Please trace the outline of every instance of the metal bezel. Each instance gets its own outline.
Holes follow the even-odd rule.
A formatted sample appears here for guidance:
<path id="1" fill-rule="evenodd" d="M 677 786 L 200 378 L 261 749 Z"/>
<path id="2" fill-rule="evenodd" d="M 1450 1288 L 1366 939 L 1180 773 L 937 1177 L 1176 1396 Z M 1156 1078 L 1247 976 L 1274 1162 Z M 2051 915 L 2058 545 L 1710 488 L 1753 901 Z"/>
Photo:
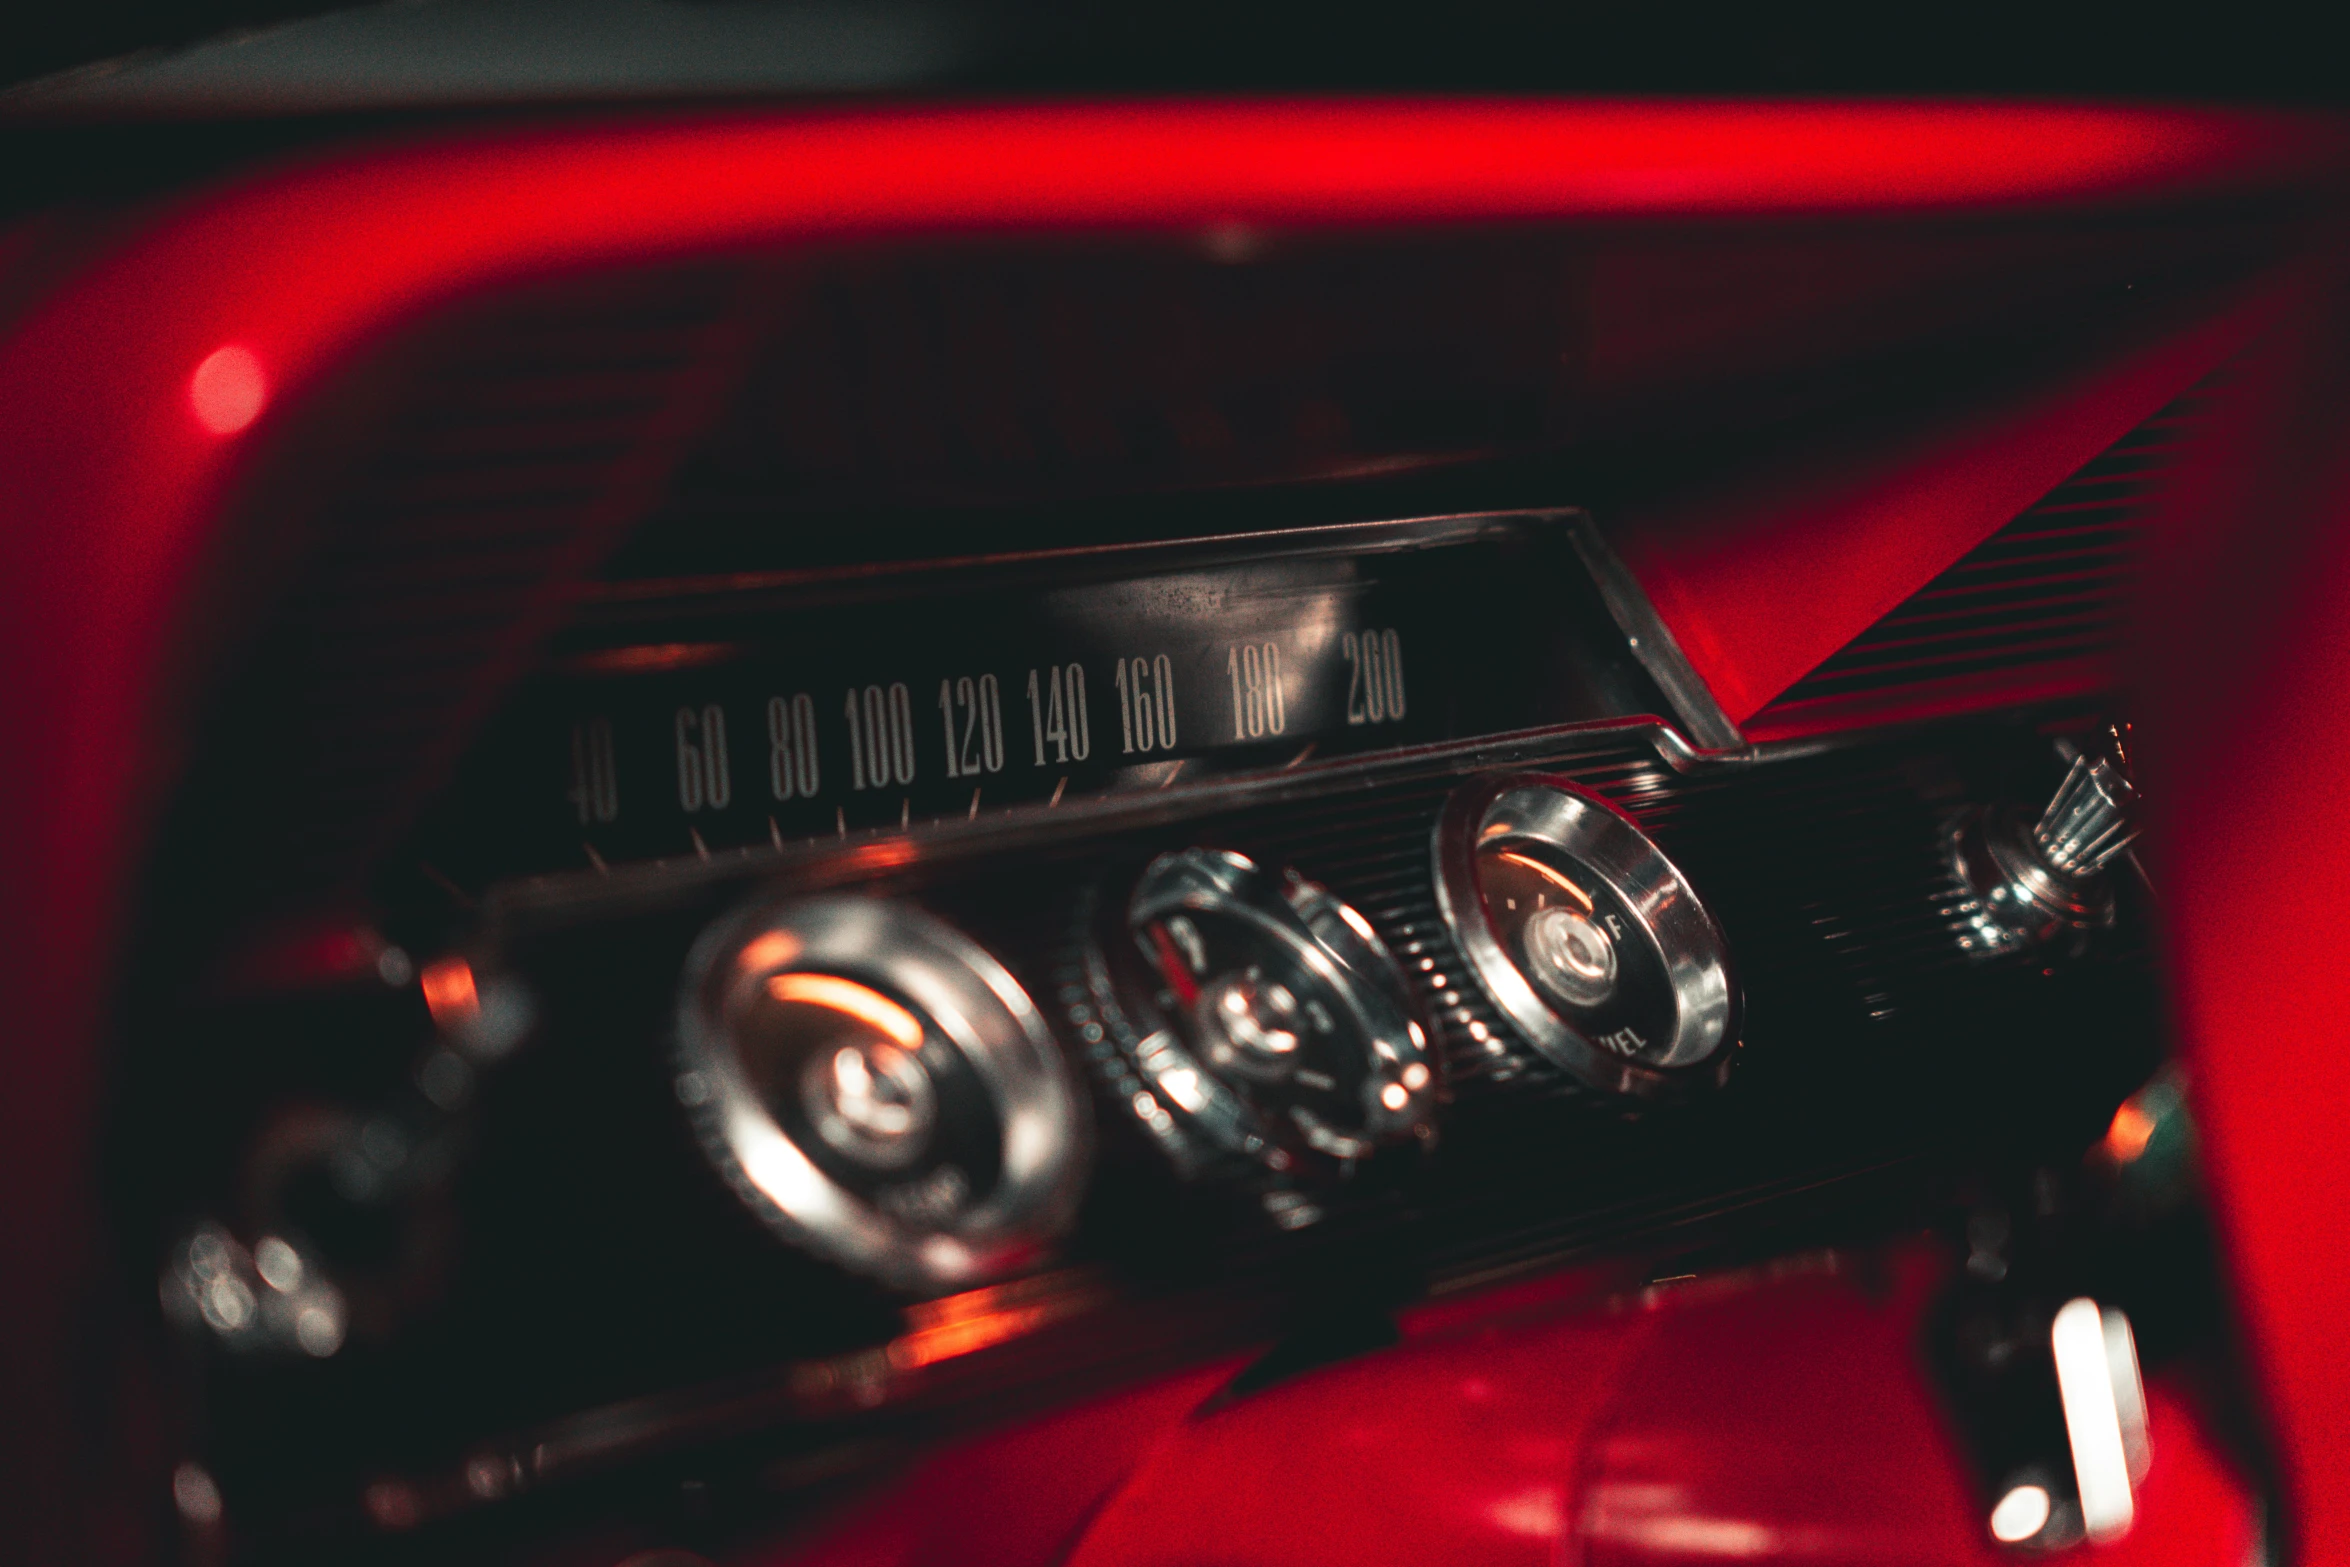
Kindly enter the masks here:
<path id="1" fill-rule="evenodd" d="M 1636 1098 L 1671 1099 L 1717 1087 L 1727 1076 L 1738 1038 L 1740 994 L 1720 927 L 1686 878 L 1629 816 L 1569 780 L 1541 774 L 1517 774 L 1475 782 L 1456 792 L 1439 818 L 1432 843 L 1439 909 L 1483 990 L 1539 1054 L 1592 1087 Z M 1476 878 L 1476 851 L 1487 842 L 1533 841 L 1577 859 L 1609 884 L 1660 951 L 1674 990 L 1677 1030 L 1663 1066 L 1629 1060 L 1598 1046 L 1544 1000 L 1505 949 L 1489 920 Z"/>
<path id="2" fill-rule="evenodd" d="M 2032 844 L 2029 820 L 2003 807 L 1978 807 L 1965 812 L 1945 834 L 1945 856 L 1964 894 L 1956 909 L 1965 929 L 1958 944 L 1979 960 L 1996 960 L 2044 946 L 2078 955 L 2092 933 L 2115 923 L 2117 903 L 2111 882 L 2100 872 L 2070 877 L 2050 866 Z"/>
<path id="3" fill-rule="evenodd" d="M 1034 1261 L 1038 1246 L 1066 1227 L 1080 1193 L 1090 1145 L 1087 1101 L 1038 1010 L 1013 976 L 985 950 L 940 920 L 908 904 L 837 894 L 759 905 L 711 927 L 689 956 L 677 1014 L 678 1088 L 709 1156 L 752 1209 L 783 1237 L 845 1266 L 913 1291 L 957 1288 L 1003 1276 Z M 1002 1171 L 994 1191 L 944 1229 L 926 1228 L 886 1212 L 835 1182 L 795 1143 L 760 1098 L 730 1040 L 724 1016 L 742 988 L 788 972 L 825 972 L 877 983 L 923 1014 L 962 1054 L 988 1092 L 1002 1137 Z"/>
<path id="4" fill-rule="evenodd" d="M 1099 926 L 1088 965 L 1100 1007 L 1117 1009 L 1126 1062 L 1151 1092 L 1155 1110 L 1172 1118 L 1160 1138 L 1183 1129 L 1169 1146 L 1183 1164 L 1218 1155 L 1238 1156 L 1275 1175 L 1299 1180 L 1313 1173 L 1283 1139 L 1260 1125 L 1249 1104 L 1196 1056 L 1182 1034 L 1146 1007 L 1134 1018 L 1122 1015 L 1138 1004 L 1119 996 L 1102 956 L 1103 944 L 1122 942 L 1136 923 L 1177 910 L 1215 912 L 1242 922 L 1280 945 L 1321 981 L 1359 1030 L 1371 1054 L 1365 1070 L 1372 1089 L 1399 1088 L 1408 1096 L 1402 1109 L 1387 1108 L 1375 1091 L 1366 1098 L 1361 1134 L 1367 1155 L 1380 1147 L 1430 1137 L 1440 1075 L 1393 959 L 1366 920 L 1325 889 L 1293 874 L 1275 876 L 1236 852 L 1193 848 L 1161 855 L 1151 863 L 1111 919 Z M 1205 1146 L 1186 1152 L 1190 1136 Z M 1418 1067 L 1419 1086 L 1405 1081 Z"/>
<path id="5" fill-rule="evenodd" d="M 1745 744 L 1743 736 L 1688 660 L 1669 627 L 1588 511 L 1575 510 L 1562 515 L 1571 541 L 1635 660 L 1648 672 L 1697 747 L 1713 752 L 1733 752 Z"/>

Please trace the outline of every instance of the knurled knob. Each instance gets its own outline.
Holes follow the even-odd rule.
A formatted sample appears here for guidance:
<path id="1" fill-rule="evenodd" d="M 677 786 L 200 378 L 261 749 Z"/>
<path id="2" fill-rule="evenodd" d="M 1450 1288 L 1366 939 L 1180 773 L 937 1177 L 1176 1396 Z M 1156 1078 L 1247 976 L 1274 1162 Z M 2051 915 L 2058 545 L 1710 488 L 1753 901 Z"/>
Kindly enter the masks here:
<path id="1" fill-rule="evenodd" d="M 2096 874 L 2127 848 L 2138 832 L 2132 815 L 2137 791 L 2115 757 L 2085 753 L 2076 757 L 2046 810 L 2032 830 L 2031 840 L 2048 867 L 2066 876 L 2077 878 Z"/>
<path id="2" fill-rule="evenodd" d="M 2054 943 L 2079 943 L 2114 917 L 2115 897 L 2104 871 L 2135 839 L 2137 795 L 2117 729 L 2104 744 L 2075 756 L 2049 804 L 2034 821 L 2019 811 L 1997 807 L 1971 811 L 1953 827 L 1948 842 L 1951 865 L 1967 895 L 1960 907 L 1960 944 L 1978 956 L 1991 957 Z"/>

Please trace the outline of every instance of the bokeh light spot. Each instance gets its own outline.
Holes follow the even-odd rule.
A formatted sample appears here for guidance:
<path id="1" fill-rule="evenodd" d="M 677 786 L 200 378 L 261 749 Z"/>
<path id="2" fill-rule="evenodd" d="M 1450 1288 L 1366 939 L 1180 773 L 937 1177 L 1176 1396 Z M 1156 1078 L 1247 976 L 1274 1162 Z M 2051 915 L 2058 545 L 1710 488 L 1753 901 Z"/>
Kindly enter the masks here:
<path id="1" fill-rule="evenodd" d="M 218 348 L 198 364 L 189 384 L 189 400 L 198 423 L 210 433 L 223 436 L 236 434 L 251 425 L 265 406 L 268 395 L 267 377 L 258 358 L 250 349 L 234 344 Z"/>

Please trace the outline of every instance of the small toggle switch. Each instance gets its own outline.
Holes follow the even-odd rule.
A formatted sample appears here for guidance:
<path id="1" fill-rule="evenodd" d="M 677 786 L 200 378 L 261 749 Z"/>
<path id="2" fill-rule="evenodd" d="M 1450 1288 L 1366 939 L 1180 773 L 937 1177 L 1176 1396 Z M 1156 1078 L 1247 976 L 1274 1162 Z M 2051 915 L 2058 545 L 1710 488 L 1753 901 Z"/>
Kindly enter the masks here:
<path id="1" fill-rule="evenodd" d="M 2109 729 L 2101 744 L 2077 754 L 2047 807 L 2032 821 L 2013 808 L 1995 807 L 1972 811 L 1951 830 L 1948 847 L 1952 866 L 1965 892 L 1961 945 L 1982 958 L 1997 957 L 2047 945 L 2079 945 L 2090 932 L 2112 923 L 2115 896 L 2106 870 L 2137 837 L 2137 791 L 2129 770 L 2124 730 Z"/>

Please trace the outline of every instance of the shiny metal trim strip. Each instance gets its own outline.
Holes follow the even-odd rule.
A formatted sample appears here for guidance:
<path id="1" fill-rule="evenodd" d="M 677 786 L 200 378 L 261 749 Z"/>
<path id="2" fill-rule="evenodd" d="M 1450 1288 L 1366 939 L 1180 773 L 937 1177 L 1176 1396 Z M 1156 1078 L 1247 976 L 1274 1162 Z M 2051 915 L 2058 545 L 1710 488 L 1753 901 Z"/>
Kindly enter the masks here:
<path id="1" fill-rule="evenodd" d="M 1696 747 L 1706 751 L 1732 751 L 1744 745 L 1743 737 L 1691 664 L 1638 582 L 1587 511 L 1560 513 L 1571 541 L 1638 662 L 1662 690 Z"/>
<path id="2" fill-rule="evenodd" d="M 490 887 L 479 903 L 488 933 L 559 925 L 666 905 L 698 888 L 785 877 L 801 892 L 861 883 L 876 873 L 992 853 L 1053 846 L 1248 808 L 1393 783 L 1466 777 L 1488 771 L 1566 766 L 1585 753 L 1630 743 L 1645 746 L 1673 773 L 1688 775 L 1747 768 L 1836 750 L 1877 736 L 1853 734 L 1718 752 L 1697 751 L 1671 726 L 1651 719 L 1628 719 L 1436 743 L 1278 771 L 1242 774 L 1167 790 L 1097 795 L 1061 806 L 1026 804 L 971 822 L 957 818 L 859 830 L 846 838 L 713 851 L 709 858 L 681 857 L 519 877 Z"/>
<path id="3" fill-rule="evenodd" d="M 999 582 L 1138 576 L 1217 568 L 1275 558 L 1288 560 L 1375 555 L 1471 543 L 1579 516 L 1569 508 L 1525 508 L 1508 510 L 1424 515 L 1117 542 L 975 553 L 863 564 L 630 580 L 594 585 L 582 599 L 581 623 L 602 624 L 607 610 L 625 619 L 653 606 L 672 609 L 717 601 L 738 609 L 743 601 L 772 597 L 795 603 L 828 602 L 850 597 L 909 597 L 939 585 L 964 586 L 973 572 L 996 573 Z"/>

